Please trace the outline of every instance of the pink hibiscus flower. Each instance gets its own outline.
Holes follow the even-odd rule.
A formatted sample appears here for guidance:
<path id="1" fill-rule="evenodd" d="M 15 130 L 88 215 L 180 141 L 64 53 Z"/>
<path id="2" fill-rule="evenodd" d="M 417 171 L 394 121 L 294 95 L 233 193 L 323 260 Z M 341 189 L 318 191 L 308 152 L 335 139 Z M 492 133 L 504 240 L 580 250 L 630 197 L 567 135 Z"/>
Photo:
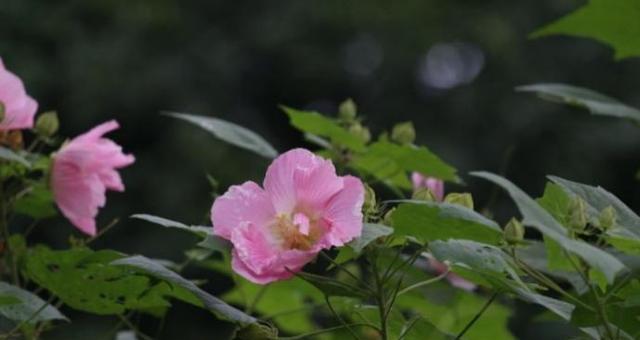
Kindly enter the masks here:
<path id="1" fill-rule="evenodd" d="M 95 236 L 96 232 L 95 218 L 99 208 L 104 206 L 106 202 L 106 189 L 123 192 L 125 188 L 117 169 L 130 165 L 135 160 L 133 155 L 124 154 L 121 147 L 111 140 L 103 137 L 103 135 L 118 128 L 118 123 L 113 120 L 99 125 L 65 144 L 53 157 L 51 184 L 56 202 L 65 217 L 80 230 L 88 235 Z"/>
<path id="2" fill-rule="evenodd" d="M 235 272 L 253 282 L 263 284 L 289 278 L 314 258 L 319 251 L 344 244 L 361 235 L 363 224 L 362 206 L 364 199 L 364 187 L 360 180 L 351 176 L 338 177 L 332 163 L 304 149 L 294 149 L 283 154 L 274 160 L 267 170 L 263 185 L 264 189 L 254 182 L 247 182 L 232 187 L 214 202 L 211 211 L 214 234 L 231 241 L 233 245 L 232 266 Z"/>
<path id="3" fill-rule="evenodd" d="M 0 106 L 4 112 L 4 117 L 0 122 L 0 131 L 32 128 L 34 123 L 34 119 L 38 106 L 37 102 L 29 96 L 27 94 L 22 81 L 14 74 L 6 69 L 0 58 Z"/>
<path id="4" fill-rule="evenodd" d="M 429 189 L 440 202 L 444 199 L 444 181 L 431 177 L 427 177 L 417 172 L 413 172 L 411 176 L 414 189 L 414 191 L 424 188 Z M 453 272 L 446 274 L 446 278 L 452 286 L 466 290 L 471 291 L 477 288 L 475 284 L 466 280 Z M 448 266 L 444 263 L 437 260 L 431 256 L 427 256 L 431 269 L 438 275 L 445 273 L 448 270 Z"/>

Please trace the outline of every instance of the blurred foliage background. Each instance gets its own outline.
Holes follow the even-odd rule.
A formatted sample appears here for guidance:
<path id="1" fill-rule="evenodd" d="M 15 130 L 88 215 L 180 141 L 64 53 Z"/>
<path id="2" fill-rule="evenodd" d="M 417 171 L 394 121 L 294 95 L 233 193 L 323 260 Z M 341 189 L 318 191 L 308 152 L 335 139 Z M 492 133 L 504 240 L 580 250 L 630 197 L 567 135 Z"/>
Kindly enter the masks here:
<path id="1" fill-rule="evenodd" d="M 418 144 L 425 144 L 463 173 L 479 169 L 501 172 L 532 195 L 541 193 L 546 173 L 606 187 L 634 208 L 640 206 L 640 184 L 633 179 L 640 165 L 640 135 L 637 128 L 619 120 L 584 115 L 580 110 L 548 103 L 513 90 L 516 85 L 543 82 L 560 82 L 591 88 L 640 107 L 640 93 L 636 90 L 640 76 L 640 59 L 630 58 L 615 62 L 611 48 L 591 40 L 557 37 L 528 40 L 529 33 L 585 3 L 571 0 L 510 1 L 424 0 L 382 1 L 310 1 L 92 0 L 4 0 L 0 10 L 0 54 L 8 68 L 21 76 L 43 110 L 58 110 L 62 123 L 62 135 L 74 136 L 101 122 L 115 117 L 123 127 L 112 136 L 137 158 L 136 164 L 123 172 L 127 190 L 125 194 L 112 194 L 99 219 L 101 226 L 119 216 L 122 222 L 94 245 L 153 257 L 181 260 L 180 249 L 194 243 L 190 236 L 127 219 L 132 213 L 145 212 L 195 224 L 209 224 L 207 214 L 213 200 L 206 173 L 219 180 L 221 188 L 247 180 L 261 180 L 267 161 L 217 140 L 193 126 L 158 115 L 163 110 L 213 115 L 247 126 L 261 134 L 281 151 L 305 144 L 300 134 L 288 126 L 287 116 L 278 109 L 279 103 L 333 114 L 342 99 L 353 97 L 368 125 L 376 135 L 400 121 L 413 120 L 418 131 Z M 224 334 L 226 328 L 205 313 L 183 305 L 172 310 L 165 323 L 166 338 L 196 339 Z M 529 318 L 532 310 L 525 308 L 518 311 L 511 327 L 523 339 L 544 337 L 541 332 L 554 331 L 559 340 L 565 337 L 556 323 L 533 330 Z M 69 329 L 51 335 L 60 338 L 109 330 L 115 320 L 82 317 Z M 62 218 L 38 229 L 36 239 L 64 246 L 71 228 Z M 466 178 L 481 207 L 493 191 L 488 183 Z M 501 220 L 515 213 L 509 198 L 501 195 L 492 207 Z M 210 288 L 221 293 L 230 283 L 206 273 L 190 273 L 210 280 Z"/>

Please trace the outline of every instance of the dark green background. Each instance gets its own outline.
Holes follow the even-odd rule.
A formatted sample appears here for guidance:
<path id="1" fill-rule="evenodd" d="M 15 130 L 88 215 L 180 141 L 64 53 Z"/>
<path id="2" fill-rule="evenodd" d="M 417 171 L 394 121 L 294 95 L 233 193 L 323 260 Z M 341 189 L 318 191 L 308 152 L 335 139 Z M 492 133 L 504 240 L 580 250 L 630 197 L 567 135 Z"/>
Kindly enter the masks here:
<path id="1" fill-rule="evenodd" d="M 513 151 L 506 165 L 506 176 L 535 196 L 541 192 L 546 173 L 607 187 L 632 206 L 638 206 L 640 184 L 632 179 L 640 164 L 640 130 L 622 121 L 584 115 L 582 111 L 541 101 L 531 95 L 515 93 L 514 86 L 539 82 L 560 82 L 592 88 L 639 107 L 640 62 L 638 58 L 614 62 L 609 47 L 590 40 L 558 37 L 527 40 L 529 32 L 571 11 L 584 2 L 556 0 L 522 1 L 407 0 L 399 1 L 314 1 L 292 0 L 224 1 L 168 0 L 4 0 L 0 8 L 0 54 L 9 68 L 21 76 L 43 110 L 57 109 L 62 121 L 61 134 L 72 137 L 101 122 L 115 117 L 123 127 L 111 136 L 137 157 L 135 165 L 123 171 L 127 193 L 109 195 L 109 204 L 99 215 L 99 226 L 121 216 L 121 224 L 94 245 L 161 258 L 182 259 L 179 250 L 193 243 L 192 237 L 125 218 L 132 213 L 144 212 L 195 224 L 206 223 L 212 200 L 205 173 L 216 177 L 223 187 L 249 179 L 260 180 L 268 161 L 218 141 L 193 126 L 158 115 L 161 109 L 213 115 L 250 127 L 272 142 L 280 152 L 303 144 L 301 135 L 291 128 L 277 104 L 334 111 L 337 104 L 348 96 L 354 98 L 372 131 L 377 134 L 398 121 L 413 120 L 418 130 L 418 142 L 431 148 L 463 173 L 479 169 L 500 172 L 509 149 Z M 419 63 L 434 43 L 468 42 L 483 50 L 485 64 L 475 81 L 446 91 L 427 91 L 418 80 Z M 180 305 L 167 319 L 167 340 L 181 334 L 183 339 L 215 338 L 222 326 L 206 314 Z M 345 69 L 345 56 L 355 41 L 373 41 L 383 56 L 369 75 L 356 75 Z M 34 238 L 63 246 L 72 227 L 59 218 L 41 226 Z M 487 201 L 492 188 L 486 183 L 465 177 L 480 206 Z M 501 221 L 514 212 L 513 206 L 503 194 L 493 206 Z M 95 331 L 102 320 L 73 315 L 76 327 Z M 191 274 L 213 280 L 213 289 L 219 291 L 229 282 L 206 273 Z M 530 335 L 525 316 L 513 322 L 520 336 Z M 365 50 L 361 63 L 371 63 L 371 57 Z"/>

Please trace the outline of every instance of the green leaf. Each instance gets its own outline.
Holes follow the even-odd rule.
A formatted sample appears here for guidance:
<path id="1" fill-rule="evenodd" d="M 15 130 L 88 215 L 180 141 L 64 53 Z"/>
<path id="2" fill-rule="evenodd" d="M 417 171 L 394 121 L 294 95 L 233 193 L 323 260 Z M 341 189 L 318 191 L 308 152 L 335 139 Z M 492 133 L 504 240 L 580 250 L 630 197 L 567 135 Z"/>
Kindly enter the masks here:
<path id="1" fill-rule="evenodd" d="M 502 231 L 497 224 L 472 210 L 461 206 L 447 203 L 442 203 L 418 201 L 399 201 L 403 202 L 411 202 L 401 204 L 395 209 L 391 217 L 396 235 L 410 236 L 422 242 L 437 240 L 460 239 L 472 240 L 492 244 L 498 244 L 502 236 Z"/>
<path id="2" fill-rule="evenodd" d="M 356 253 L 360 253 L 367 245 L 379 238 L 390 235 L 394 232 L 394 229 L 387 226 L 381 224 L 369 223 L 364 223 L 363 228 L 361 236 L 355 239 L 348 244 Z"/>
<path id="3" fill-rule="evenodd" d="M 0 306 L 0 315 L 8 319 L 15 321 L 27 321 L 31 323 L 53 320 L 68 320 L 59 310 L 36 295 L 28 291 L 4 282 L 0 282 L 0 292 L 3 302 Z"/>
<path id="4" fill-rule="evenodd" d="M 640 55 L 640 42 L 638 38 L 640 34 L 640 3 L 636 0 L 590 0 L 589 3 L 560 19 L 534 32 L 531 37 L 537 37 L 555 34 L 563 34 L 594 39 L 612 46 L 615 50 L 615 59 L 621 59 Z"/>
<path id="5" fill-rule="evenodd" d="M 365 290 L 340 281 L 331 277 L 302 272 L 297 272 L 296 276 L 306 281 L 316 287 L 324 294 L 328 296 L 339 296 L 348 297 L 367 298 L 370 294 Z"/>
<path id="6" fill-rule="evenodd" d="M 227 304 L 223 301 L 211 295 L 198 287 L 192 282 L 184 278 L 178 274 L 143 256 L 134 256 L 116 260 L 111 263 L 114 266 L 125 266 L 147 274 L 188 291 L 198 298 L 204 308 L 208 309 L 222 319 L 243 325 L 251 324 L 257 322 L 256 319 Z"/>
<path id="7" fill-rule="evenodd" d="M 236 287 L 221 297 L 226 301 L 239 305 L 248 306 L 254 303 L 253 310 L 267 317 L 271 316 L 280 329 L 287 332 L 297 334 L 311 331 L 316 328 L 313 317 L 314 306 L 324 302 L 322 293 L 301 279 L 295 277 L 289 280 L 274 282 L 267 286 L 257 285 L 243 279 L 236 280 Z"/>
<path id="8" fill-rule="evenodd" d="M 228 143 L 253 152 L 264 157 L 271 159 L 277 157 L 278 153 L 263 137 L 248 129 L 233 123 L 216 118 L 189 114 L 170 112 L 164 112 L 165 115 L 186 121 L 200 127 L 214 135 L 216 137 Z"/>
<path id="9" fill-rule="evenodd" d="M 199 226 L 192 226 L 184 224 L 183 223 L 156 216 L 147 214 L 135 214 L 130 217 L 133 218 L 138 219 L 169 228 L 175 228 L 185 230 L 193 233 L 199 236 L 204 237 L 214 234 L 211 227 Z"/>
<path id="10" fill-rule="evenodd" d="M 640 110 L 629 106 L 622 103 L 616 99 L 610 97 L 596 92 L 589 89 L 562 84 L 535 84 L 517 87 L 516 90 L 523 92 L 533 92 L 543 99 L 554 102 L 561 103 L 584 108 L 588 110 L 594 115 L 602 115 L 628 119 L 640 124 Z"/>
<path id="11" fill-rule="evenodd" d="M 364 152 L 360 154 L 354 155 L 351 165 L 358 170 L 369 174 L 384 182 L 390 182 L 395 185 L 402 188 L 411 188 L 411 184 L 408 180 L 407 173 L 415 171 L 422 173 L 423 175 L 437 178 L 448 181 L 459 181 L 454 168 L 442 160 L 425 147 L 420 147 L 412 145 L 399 145 L 383 140 L 374 143 Z"/>
<path id="12" fill-rule="evenodd" d="M 617 225 L 613 228 L 607 231 L 611 243 L 623 251 L 628 251 L 634 254 L 640 254 L 637 250 L 640 246 L 640 217 L 619 199 L 605 189 L 575 182 L 553 176 L 549 176 L 550 179 L 565 190 L 569 195 L 581 197 L 587 204 L 587 209 L 590 216 L 595 220 L 602 210 L 608 207 L 613 207 L 617 214 Z"/>
<path id="13" fill-rule="evenodd" d="M 15 201 L 14 205 L 14 209 L 17 213 L 29 216 L 35 219 L 42 219 L 56 215 L 56 210 L 54 205 L 53 194 L 47 187 L 45 183 L 39 182 L 34 182 L 30 184 L 32 189 L 26 194 Z"/>
<path id="14" fill-rule="evenodd" d="M 108 265 L 111 261 L 122 258 L 121 254 L 111 250 L 93 251 L 84 247 L 62 251 L 55 251 L 42 247 L 31 250 L 25 260 L 25 268 L 27 276 L 39 285 L 45 288 L 58 297 L 66 304 L 75 309 L 101 315 L 121 314 L 130 309 L 142 310 L 165 309 L 171 305 L 162 297 L 171 296 L 181 298 L 181 294 L 172 290 L 164 283 L 156 284 L 146 276 L 138 275 L 124 268 Z"/>
<path id="15" fill-rule="evenodd" d="M 404 323 L 400 331 L 399 339 L 408 340 L 420 340 L 429 339 L 438 340 L 453 339 L 453 337 L 447 334 L 442 333 L 437 327 L 428 320 L 420 316 L 414 316 L 414 317 L 404 322 Z"/>
<path id="16" fill-rule="evenodd" d="M 23 157 L 12 150 L 4 147 L 0 146 L 0 159 L 4 159 L 5 160 L 19 163 L 24 166 L 30 169 L 31 165 L 24 157 Z"/>
<path id="17" fill-rule="evenodd" d="M 365 151 L 365 143 L 357 136 L 351 133 L 339 125 L 337 121 L 329 118 L 319 113 L 315 112 L 303 111 L 283 106 L 282 108 L 289 117 L 291 125 L 304 132 L 327 138 L 332 142 L 346 147 L 354 151 Z"/>
<path id="18" fill-rule="evenodd" d="M 592 267 L 598 269 L 606 276 L 609 283 L 613 282 L 617 274 L 624 270 L 625 266 L 616 258 L 610 254 L 598 248 L 584 242 L 572 239 L 567 235 L 567 230 L 546 211 L 524 192 L 507 180 L 499 176 L 485 172 L 474 172 L 472 175 L 489 180 L 500 186 L 507 191 L 515 202 L 523 216 L 523 224 L 534 227 L 544 235 L 556 242 L 564 249 L 580 257 Z"/>

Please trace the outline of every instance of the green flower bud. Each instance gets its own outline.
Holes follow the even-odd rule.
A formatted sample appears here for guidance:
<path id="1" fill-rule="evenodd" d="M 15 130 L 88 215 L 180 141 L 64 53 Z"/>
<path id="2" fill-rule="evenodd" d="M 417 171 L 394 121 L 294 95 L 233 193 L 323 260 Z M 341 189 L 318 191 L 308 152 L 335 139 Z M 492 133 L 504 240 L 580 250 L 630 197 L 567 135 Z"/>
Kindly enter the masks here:
<path id="1" fill-rule="evenodd" d="M 0 123 L 3 119 L 4 121 L 5 115 L 5 111 L 6 109 L 4 103 L 0 101 Z"/>
<path id="2" fill-rule="evenodd" d="M 444 202 L 454 204 L 460 205 L 469 209 L 473 210 L 474 208 L 474 204 L 472 195 L 469 193 L 450 193 L 445 197 Z"/>
<path id="3" fill-rule="evenodd" d="M 604 231 L 614 228 L 617 224 L 617 212 L 612 206 L 608 206 L 601 211 L 599 217 L 599 227 Z"/>
<path id="4" fill-rule="evenodd" d="M 352 99 L 349 98 L 340 104 L 338 114 L 339 119 L 345 122 L 349 123 L 354 121 L 357 115 L 357 107 L 355 103 Z"/>
<path id="5" fill-rule="evenodd" d="M 430 189 L 426 188 L 420 188 L 413 193 L 412 198 L 412 199 L 416 200 L 433 202 L 437 201 L 437 197 L 435 195 Z"/>
<path id="6" fill-rule="evenodd" d="M 349 127 L 349 131 L 351 134 L 356 136 L 360 138 L 363 142 L 367 143 L 371 140 L 371 135 L 369 129 L 356 122 L 357 123 L 355 123 Z"/>
<path id="7" fill-rule="evenodd" d="M 516 219 L 512 218 L 507 224 L 504 229 L 504 238 L 507 243 L 511 245 L 515 245 L 521 243 L 524 239 L 525 229 L 523 225 Z"/>
<path id="8" fill-rule="evenodd" d="M 375 213 L 377 208 L 376 197 L 375 191 L 368 185 L 366 183 L 364 184 L 365 188 L 365 198 L 363 206 L 363 209 L 362 209 L 365 214 L 370 214 Z"/>
<path id="9" fill-rule="evenodd" d="M 588 217 L 586 205 L 585 201 L 581 197 L 577 196 L 570 202 L 569 209 L 569 227 L 576 231 L 582 231 L 586 226 L 588 222 Z"/>
<path id="10" fill-rule="evenodd" d="M 383 224 L 389 226 L 393 226 L 392 215 L 396 208 L 394 207 L 386 212 L 383 218 Z"/>
<path id="11" fill-rule="evenodd" d="M 392 140 L 400 144 L 410 144 L 414 142 L 416 137 L 416 134 L 414 126 L 412 122 L 406 122 L 400 123 L 395 125 L 392 130 L 391 137 Z"/>
<path id="12" fill-rule="evenodd" d="M 58 131 L 59 127 L 59 122 L 58 117 L 56 112 L 50 111 L 51 112 L 46 112 L 40 115 L 37 119 L 35 125 L 35 132 L 39 135 L 46 137 L 51 137 Z"/>
<path id="13" fill-rule="evenodd" d="M 238 330 L 235 336 L 236 339 L 243 340 L 261 340 L 278 339 L 278 330 L 274 327 L 267 324 L 255 323 L 246 326 Z"/>

